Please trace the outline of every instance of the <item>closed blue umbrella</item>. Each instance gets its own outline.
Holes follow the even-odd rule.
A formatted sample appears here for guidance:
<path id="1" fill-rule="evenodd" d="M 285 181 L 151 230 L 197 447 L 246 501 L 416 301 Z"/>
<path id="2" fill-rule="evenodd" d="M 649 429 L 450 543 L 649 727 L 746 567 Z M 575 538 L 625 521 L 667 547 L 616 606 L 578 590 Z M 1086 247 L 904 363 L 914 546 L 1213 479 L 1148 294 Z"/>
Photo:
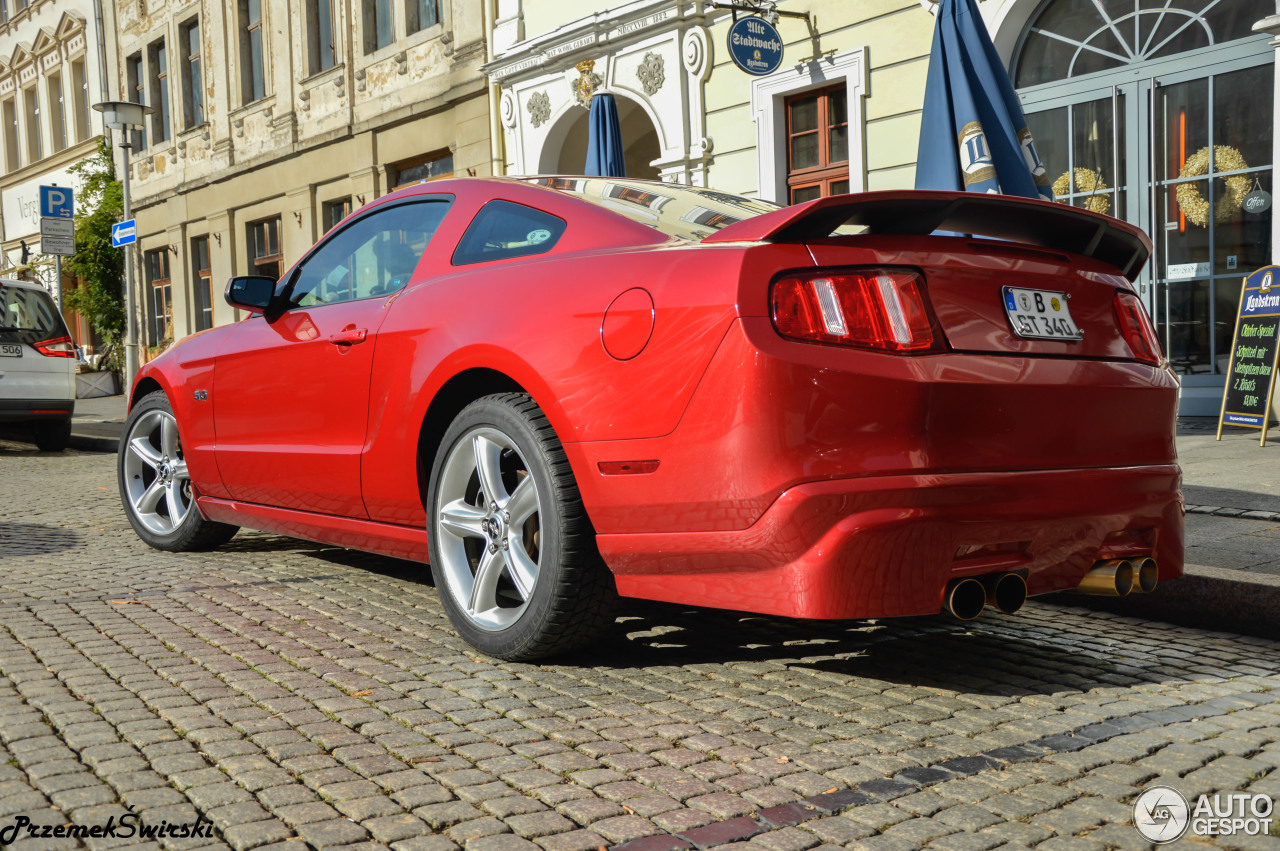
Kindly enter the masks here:
<path id="1" fill-rule="evenodd" d="M 961 190 L 1054 200 L 1046 170 L 1037 153 L 1019 101 L 973 0 L 940 0 L 928 72 L 915 184 L 917 189 Z"/>
<path id="2" fill-rule="evenodd" d="M 589 133 L 587 154 L 584 176 L 625 177 L 626 173 L 618 111 L 614 97 L 609 94 L 597 94 L 593 98 L 589 116 Z"/>

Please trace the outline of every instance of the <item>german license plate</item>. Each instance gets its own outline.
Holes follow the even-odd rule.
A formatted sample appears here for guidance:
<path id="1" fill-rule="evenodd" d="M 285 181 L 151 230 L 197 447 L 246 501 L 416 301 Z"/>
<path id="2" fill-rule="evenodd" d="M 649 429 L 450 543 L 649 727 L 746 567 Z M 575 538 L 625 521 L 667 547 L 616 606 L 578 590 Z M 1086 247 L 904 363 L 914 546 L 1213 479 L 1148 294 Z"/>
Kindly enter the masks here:
<path id="1" fill-rule="evenodd" d="M 1025 338 L 1078 341 L 1083 335 L 1074 322 L 1069 311 L 1069 296 L 1063 292 L 1029 289 L 1005 286 L 1003 290 L 1004 306 L 1015 335 Z"/>
<path id="2" fill-rule="evenodd" d="M 23 357 L 23 348 L 21 344 L 0 344 L 0 357 Z"/>

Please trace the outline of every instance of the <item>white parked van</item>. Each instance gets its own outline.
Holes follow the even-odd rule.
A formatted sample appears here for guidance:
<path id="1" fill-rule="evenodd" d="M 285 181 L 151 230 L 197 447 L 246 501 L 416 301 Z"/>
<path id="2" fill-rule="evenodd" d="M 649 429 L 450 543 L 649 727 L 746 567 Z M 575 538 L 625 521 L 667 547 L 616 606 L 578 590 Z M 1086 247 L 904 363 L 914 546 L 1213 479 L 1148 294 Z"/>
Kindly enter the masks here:
<path id="1" fill-rule="evenodd" d="M 31 282 L 0 279 L 0 430 L 20 439 L 33 441 L 42 451 L 61 451 L 68 446 L 75 398 L 76 349 L 65 324 L 52 298 L 40 285 Z"/>

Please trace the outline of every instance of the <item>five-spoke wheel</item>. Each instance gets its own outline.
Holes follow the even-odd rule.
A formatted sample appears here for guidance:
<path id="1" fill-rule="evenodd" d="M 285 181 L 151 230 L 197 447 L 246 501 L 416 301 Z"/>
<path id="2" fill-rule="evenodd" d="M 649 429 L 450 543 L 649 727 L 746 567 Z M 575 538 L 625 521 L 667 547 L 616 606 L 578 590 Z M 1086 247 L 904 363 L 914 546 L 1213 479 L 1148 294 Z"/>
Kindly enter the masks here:
<path id="1" fill-rule="evenodd" d="M 432 568 L 444 605 L 461 635 L 484 652 L 506 659 L 531 659 L 579 646 L 610 622 L 615 591 L 611 575 L 596 554 L 591 528 L 562 448 L 545 416 L 527 395 L 510 393 L 482 398 L 463 410 L 447 431 L 436 456 L 429 492 L 430 520 L 428 529 Z"/>
<path id="2" fill-rule="evenodd" d="M 118 452 L 118 477 L 121 497 L 131 524 L 142 539 L 155 548 L 175 551 L 203 549 L 223 543 L 238 531 L 236 527 L 204 520 L 195 504 L 195 496 L 182 449 L 177 420 L 163 392 L 157 391 L 146 396 L 133 406 L 125 427 Z"/>

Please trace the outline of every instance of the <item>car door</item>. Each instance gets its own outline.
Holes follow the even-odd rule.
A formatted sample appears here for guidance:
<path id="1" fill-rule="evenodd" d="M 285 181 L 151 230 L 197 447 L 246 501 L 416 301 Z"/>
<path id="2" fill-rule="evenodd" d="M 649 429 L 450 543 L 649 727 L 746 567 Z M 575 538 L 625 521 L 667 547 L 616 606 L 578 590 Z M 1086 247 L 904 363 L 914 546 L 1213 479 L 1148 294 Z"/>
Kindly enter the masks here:
<path id="1" fill-rule="evenodd" d="M 228 492 L 236 500 L 359 519 L 367 516 L 360 492 L 360 458 L 367 428 L 370 376 L 378 330 L 397 293 L 407 285 L 430 239 L 450 204 L 442 200 L 413 200 L 380 207 L 348 223 L 321 242 L 288 276 L 282 292 L 287 307 L 271 319 L 260 316 L 239 323 L 216 358 L 213 399 L 218 468 Z"/>

